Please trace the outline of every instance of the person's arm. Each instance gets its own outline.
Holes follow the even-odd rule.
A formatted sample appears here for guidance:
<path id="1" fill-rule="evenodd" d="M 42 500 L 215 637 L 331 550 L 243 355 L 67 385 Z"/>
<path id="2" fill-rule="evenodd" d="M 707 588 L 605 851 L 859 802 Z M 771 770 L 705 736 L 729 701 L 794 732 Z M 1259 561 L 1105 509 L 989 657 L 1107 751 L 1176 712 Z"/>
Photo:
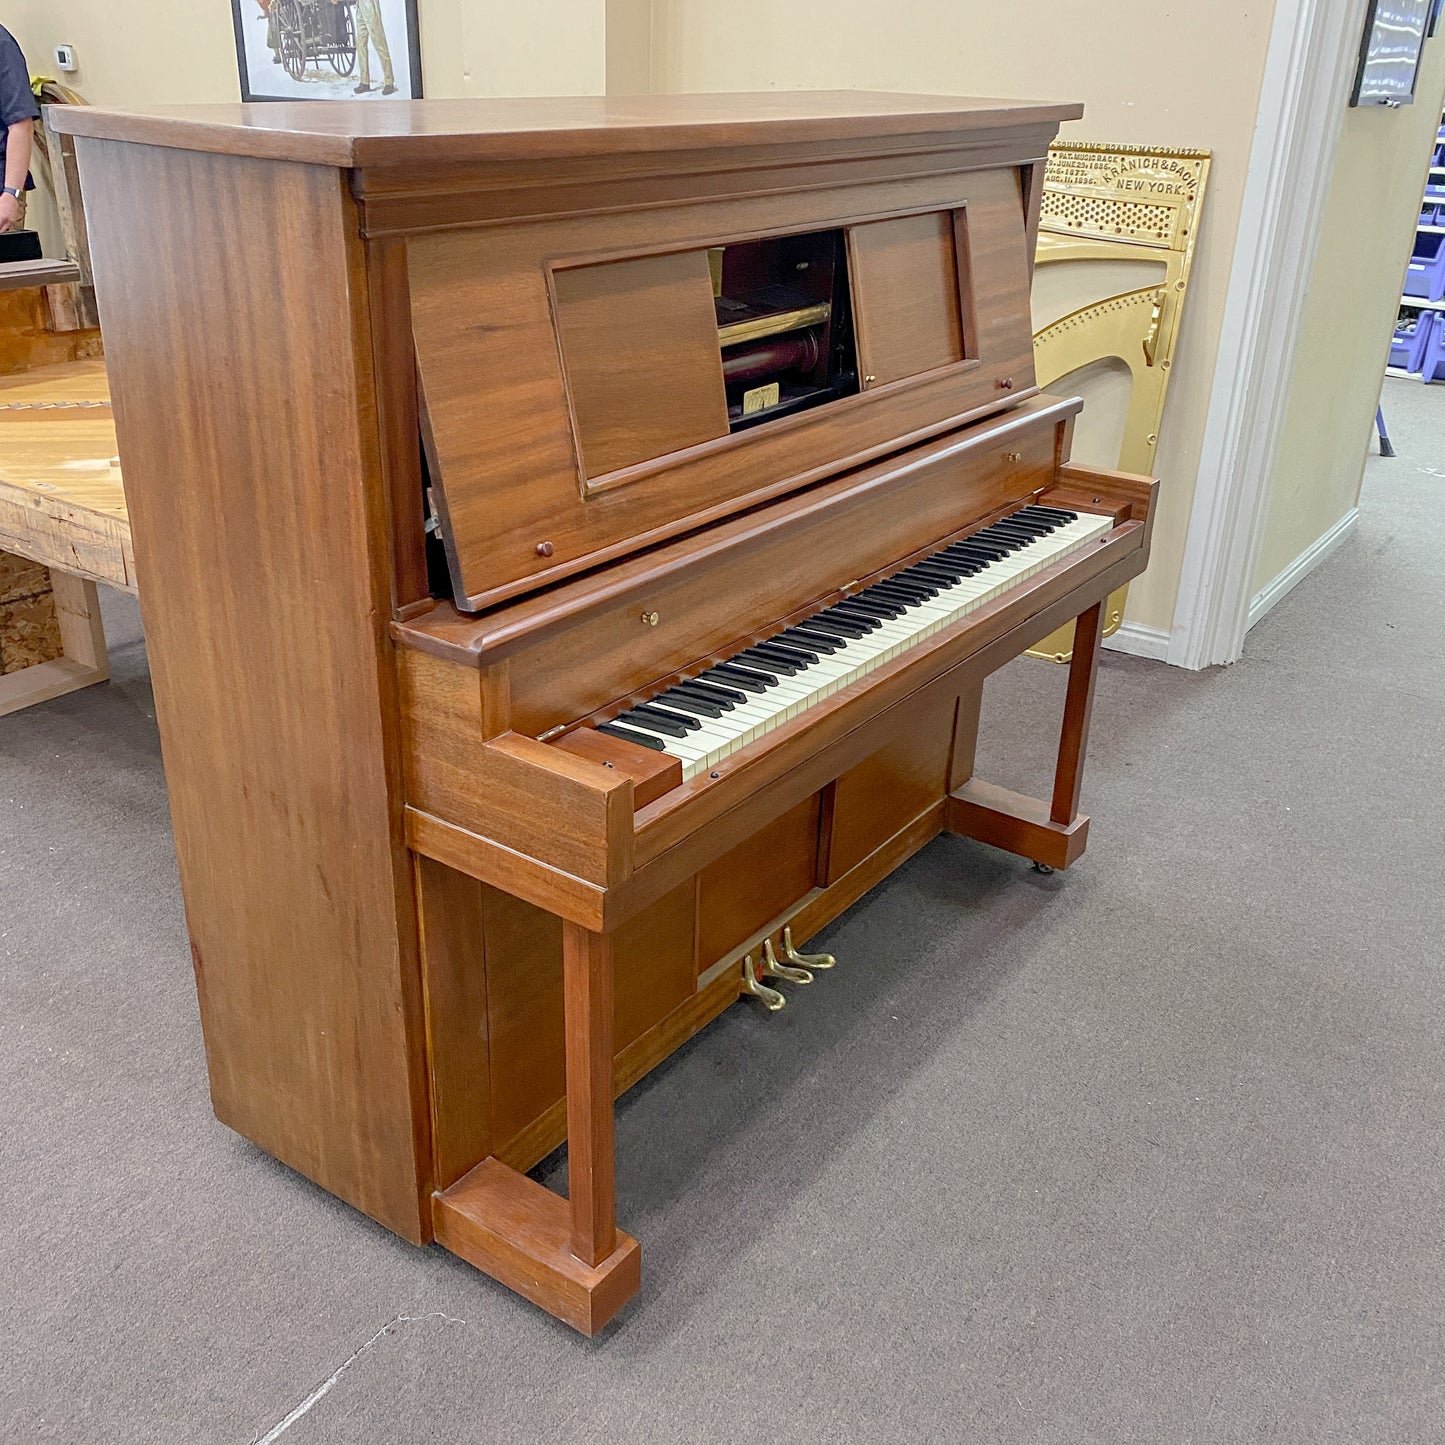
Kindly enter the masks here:
<path id="1" fill-rule="evenodd" d="M 15 193 L 24 189 L 30 165 L 33 139 L 33 120 L 26 118 L 8 125 L 5 158 L 4 192 L 0 192 L 0 232 L 7 232 L 14 226 L 19 214 L 19 199 Z"/>

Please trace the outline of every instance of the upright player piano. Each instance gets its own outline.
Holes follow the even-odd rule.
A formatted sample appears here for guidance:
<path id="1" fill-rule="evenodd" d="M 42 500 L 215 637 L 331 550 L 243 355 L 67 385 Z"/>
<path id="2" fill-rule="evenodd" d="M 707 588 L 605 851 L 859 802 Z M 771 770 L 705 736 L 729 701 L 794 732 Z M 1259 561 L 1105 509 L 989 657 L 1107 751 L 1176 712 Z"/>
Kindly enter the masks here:
<path id="1" fill-rule="evenodd" d="M 640 1287 L 639 1245 L 614 1222 L 613 1098 L 743 994 L 770 1008 L 833 961 L 799 946 L 943 829 L 1064 869 L 1085 846 L 1080 783 L 1105 597 L 1147 564 L 1154 484 L 1069 465 L 1075 401 L 1038 394 L 1031 361 L 1030 268 L 1046 146 L 1077 106 L 854 93 L 195 108 L 139 115 L 66 108 L 54 121 L 77 138 L 214 1104 L 219 1119 L 414 1243 L 437 1242 L 582 1331 L 596 1333 Z M 982 681 L 1064 621 L 1078 618 L 1053 797 L 1034 801 L 972 775 Z M 568 1199 L 523 1172 L 567 1139 Z"/>

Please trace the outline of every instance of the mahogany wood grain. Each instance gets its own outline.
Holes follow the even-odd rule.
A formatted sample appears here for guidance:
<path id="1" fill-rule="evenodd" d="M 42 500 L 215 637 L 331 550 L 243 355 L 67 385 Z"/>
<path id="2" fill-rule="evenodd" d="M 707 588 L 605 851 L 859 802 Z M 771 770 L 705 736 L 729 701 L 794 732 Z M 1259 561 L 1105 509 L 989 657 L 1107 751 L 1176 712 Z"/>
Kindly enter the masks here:
<path id="1" fill-rule="evenodd" d="M 1102 603 L 1097 603 L 1076 620 L 1050 818 L 1055 824 L 1068 825 L 1077 814 L 1082 782 L 1083 764 L 1087 745 L 1104 623 Z"/>
<path id="2" fill-rule="evenodd" d="M 489 1158 L 431 1201 L 436 1238 L 444 1247 L 587 1336 L 595 1336 L 639 1290 L 641 1251 L 636 1239 L 616 1231 L 614 1251 L 594 1265 L 587 1265 L 573 1251 L 569 1203 L 495 1158 Z"/>
<path id="3" fill-rule="evenodd" d="M 983 691 L 983 683 L 977 683 L 965 689 L 956 701 L 953 741 L 949 762 L 947 789 L 954 791 L 974 775 Z"/>
<path id="4" fill-rule="evenodd" d="M 848 257 L 860 367 L 864 388 L 869 389 L 963 360 L 966 354 L 952 211 L 935 211 L 858 225 L 848 229 Z"/>
<path id="5" fill-rule="evenodd" d="M 353 205 L 336 170 L 86 139 L 77 144 L 142 596 L 141 600 L 216 1115 L 288 1164 L 413 1241 L 430 1235 L 431 1152 L 423 1016 L 411 864 L 403 842 L 398 705 L 386 626 L 391 610 L 390 529 L 377 439 L 367 283 Z"/>
<path id="6" fill-rule="evenodd" d="M 945 522 L 962 514 L 977 522 L 1013 503 L 1020 504 L 1053 487 L 1054 468 L 1048 466 L 1037 489 L 1019 490 L 1033 478 L 1030 472 L 1020 481 L 1001 465 L 1004 451 L 1030 441 L 1038 431 L 1057 432 L 1083 403 L 1036 395 L 999 418 L 907 449 L 885 462 L 877 462 L 689 537 L 479 615 L 466 614 L 447 603 L 392 625 L 392 636 L 403 645 L 475 667 L 491 668 L 534 645 L 626 603 L 640 607 L 661 586 L 673 585 L 698 566 L 754 567 L 750 557 L 780 536 L 793 545 L 794 564 L 809 563 L 805 538 L 837 507 L 870 506 L 870 497 L 889 500 L 866 515 L 870 521 L 925 505 Z M 900 560 L 865 542 L 842 555 L 843 570 L 861 577 L 876 567 Z M 821 566 L 815 586 L 820 596 L 836 587 L 839 571 Z M 941 534 L 929 523 L 909 532 L 919 546 Z M 928 472 L 933 480 L 918 487 L 920 473 Z M 1035 443 L 1046 453 L 1048 439 Z"/>
<path id="7" fill-rule="evenodd" d="M 477 672 L 408 650 L 398 657 L 403 682 L 404 744 L 407 801 L 419 810 L 440 814 L 518 854 L 531 857 L 560 872 L 603 886 L 629 871 L 633 804 L 630 776 L 515 733 L 484 739 L 482 686 Z"/>
<path id="8" fill-rule="evenodd" d="M 799 191 L 767 199 L 731 198 L 708 203 L 521 223 L 484 231 L 446 231 L 414 237 L 408 244 L 413 321 L 435 486 L 445 498 L 447 541 L 458 605 L 472 611 L 625 553 L 632 553 L 897 448 L 900 439 L 928 429 L 950 430 L 981 409 L 997 409 L 1034 386 L 1028 291 L 1015 172 L 1005 169 L 878 183 L 851 193 Z M 993 320 L 978 338 L 978 363 L 941 368 L 655 458 L 582 486 L 548 288 L 548 262 L 576 264 L 634 252 L 651 257 L 765 235 L 796 234 L 904 212 L 968 207 L 975 305 Z M 645 344 L 620 367 L 634 376 L 648 367 Z M 713 367 L 710 349 L 691 364 Z"/>
<path id="9" fill-rule="evenodd" d="M 682 782 L 682 761 L 668 754 L 603 734 L 591 728 L 578 728 L 552 741 L 552 746 L 605 767 L 615 769 L 619 775 L 630 778 L 633 784 L 633 808 L 644 806 Z"/>
<path id="10" fill-rule="evenodd" d="M 484 884 L 422 856 L 415 859 L 426 1018 L 435 1186 L 446 1189 L 493 1150 L 486 929 Z"/>
<path id="11" fill-rule="evenodd" d="M 770 919 L 779 915 L 812 890 L 818 874 L 819 828 L 819 798 L 814 792 L 786 812 L 763 826 L 700 871 L 698 878 L 698 935 L 697 964 L 700 974 Z"/>
<path id="12" fill-rule="evenodd" d="M 613 1076 L 613 952 L 611 936 L 563 922 L 563 947 L 567 1084 L 568 1164 L 572 1254 L 593 1268 L 610 1255 L 616 1246 Z"/>
<path id="13" fill-rule="evenodd" d="M 941 802 L 947 790 L 948 763 L 953 743 L 955 700 L 945 699 L 902 720 L 900 732 L 884 746 L 839 776 L 833 785 L 831 826 L 825 840 L 827 851 L 820 881 L 828 885 L 837 881 L 929 807 Z"/>
<path id="14" fill-rule="evenodd" d="M 727 435 L 728 419 L 707 252 L 690 251 L 553 270 L 552 282 L 564 377 L 585 477 L 591 478 Z"/>
<path id="15" fill-rule="evenodd" d="M 343 167 L 423 167 L 458 162 L 492 164 L 518 159 L 632 156 L 646 152 L 680 159 L 695 151 L 838 142 L 873 147 L 892 138 L 937 135 L 1012 135 L 1040 128 L 1051 136 L 1061 121 L 1079 119 L 1083 108 L 1077 104 L 858 91 L 769 92 L 759 93 L 396 101 L 384 108 L 353 100 L 317 108 L 307 103 L 174 105 L 153 107 L 144 113 L 89 107 L 55 107 L 50 113 L 51 128 L 62 134 L 103 137 L 192 150 L 257 156 Z"/>
<path id="16" fill-rule="evenodd" d="M 974 778 L 950 796 L 944 821 L 949 830 L 1062 871 L 1071 865 L 1085 850 L 1089 821 L 1086 815 L 1076 813 L 1067 824 L 1054 821 L 1047 803 Z"/>

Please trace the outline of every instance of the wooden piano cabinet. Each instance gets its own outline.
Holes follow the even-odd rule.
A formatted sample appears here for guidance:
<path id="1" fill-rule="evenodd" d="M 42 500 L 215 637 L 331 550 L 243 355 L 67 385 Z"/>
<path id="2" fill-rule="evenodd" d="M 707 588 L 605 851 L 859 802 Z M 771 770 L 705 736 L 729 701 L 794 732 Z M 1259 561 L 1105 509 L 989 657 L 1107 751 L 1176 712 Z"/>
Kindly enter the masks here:
<path id="1" fill-rule="evenodd" d="M 63 106 L 56 129 L 75 134 L 108 351 L 213 1101 L 218 1118 L 410 1241 L 437 1242 L 586 1334 L 599 1331 L 640 1288 L 640 1248 L 616 1220 L 613 1099 L 738 999 L 746 956 L 805 941 L 946 827 L 1057 867 L 1077 858 L 1088 823 L 1078 811 L 1103 599 L 1148 561 L 1153 484 L 1067 464 L 1076 399 L 1040 397 L 1034 385 L 1027 285 L 1041 161 L 1072 106 L 850 94 L 396 103 L 381 134 L 373 107 L 198 107 L 140 116 Z M 1109 516 L 1113 525 L 702 770 L 594 730 L 632 703 L 1036 500 Z M 986 676 L 1071 617 L 1080 619 L 1052 798 L 1021 799 L 972 776 L 980 689 Z M 816 334 L 827 363 L 792 350 L 797 411 L 729 417 L 762 359 L 719 333 L 708 251 L 732 246 L 739 288 L 829 256 L 805 298 L 833 309 Z M 523 1172 L 567 1141 L 568 1198 Z"/>

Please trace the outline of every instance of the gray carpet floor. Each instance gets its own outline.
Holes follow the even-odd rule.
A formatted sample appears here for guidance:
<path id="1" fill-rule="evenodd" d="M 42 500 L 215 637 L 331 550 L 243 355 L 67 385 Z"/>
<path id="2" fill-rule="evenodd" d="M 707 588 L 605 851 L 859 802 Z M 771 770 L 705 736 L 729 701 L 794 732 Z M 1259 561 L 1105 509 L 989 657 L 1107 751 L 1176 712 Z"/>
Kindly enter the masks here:
<path id="1" fill-rule="evenodd" d="M 0 723 L 0 1440 L 8 1442 L 537 1441 L 1424 1442 L 1445 1439 L 1445 981 L 1440 863 L 1445 755 L 1445 389 L 1391 381 L 1385 401 L 1401 456 L 1371 462 L 1358 532 L 1253 632 L 1241 663 L 1199 676 L 1112 654 L 1103 667 L 1084 805 L 1095 819 L 1088 854 L 1068 876 L 1043 877 L 976 844 L 940 838 L 825 934 L 841 965 L 774 1018 L 739 1004 L 630 1094 L 619 1108 L 620 1219 L 645 1245 L 643 1294 L 602 1338 L 588 1343 L 437 1249 L 416 1251 L 269 1159 L 212 1119 L 142 642 L 132 606 L 112 599 L 113 682 Z M 1043 787 L 1063 670 L 1023 659 L 990 685 L 984 773 L 1010 786 Z"/>

